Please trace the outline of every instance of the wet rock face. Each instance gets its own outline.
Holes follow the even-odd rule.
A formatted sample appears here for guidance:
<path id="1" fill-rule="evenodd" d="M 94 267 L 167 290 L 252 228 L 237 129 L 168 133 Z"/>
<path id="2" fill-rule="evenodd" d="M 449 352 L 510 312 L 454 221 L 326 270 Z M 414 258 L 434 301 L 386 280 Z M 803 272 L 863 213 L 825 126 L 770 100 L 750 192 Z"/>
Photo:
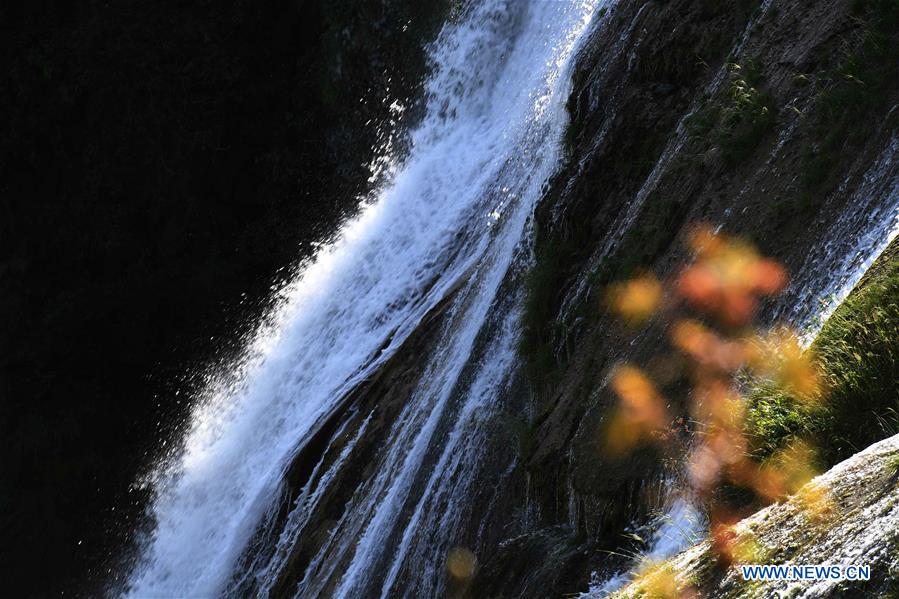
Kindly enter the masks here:
<path id="1" fill-rule="evenodd" d="M 895 109 L 899 90 L 880 68 L 893 60 L 867 50 L 864 39 L 897 39 L 894 16 L 875 3 L 819 2 L 713 2 L 705 0 L 674 0 L 666 2 L 623 2 L 606 11 L 578 58 L 570 101 L 569 158 L 553 181 L 537 215 L 536 257 L 542 280 L 530 290 L 540 311 L 525 315 L 526 355 L 534 390 L 534 440 L 523 467 L 531 484 L 529 499 L 541 526 L 568 525 L 572 539 L 586 539 L 608 549 L 620 548 L 622 527 L 657 507 L 659 478 L 667 474 L 660 456 L 640 455 L 621 463 L 601 453 L 596 440 L 612 396 L 605 388 L 605 374 L 615 361 L 646 359 L 661 342 L 658 331 L 626 332 L 602 311 L 602 290 L 608 283 L 645 267 L 664 275 L 684 259 L 680 241 L 691 222 L 721 223 L 726 231 L 746 236 L 788 266 L 795 283 L 778 301 L 766 307 L 765 317 L 800 318 L 790 310 L 822 290 L 820 267 L 837 259 L 823 247 L 827 236 L 845 252 L 844 240 L 857 239 L 856 209 L 873 213 L 886 204 L 897 177 L 896 167 L 878 168 L 896 136 Z M 860 59 L 857 67 L 879 91 L 860 99 L 833 74 L 847 72 L 847 56 Z M 521 551 L 510 545 L 490 558 L 497 562 L 516 563 Z M 591 569 L 585 567 L 571 590 L 585 590 Z M 483 584 L 490 585 L 488 572 L 500 570 L 491 563 L 485 567 Z M 851 132 L 833 140 L 834 130 Z"/>
<path id="2" fill-rule="evenodd" d="M 899 590 L 899 453 L 899 436 L 895 436 L 871 446 L 813 480 L 790 500 L 770 506 L 736 525 L 733 530 L 737 537 L 751 539 L 761 563 L 783 565 L 825 564 L 830 565 L 868 565 L 872 576 L 868 581 L 826 580 L 744 582 L 738 566 L 715 568 L 708 541 L 690 548 L 667 563 L 681 587 L 693 586 L 703 597 L 771 597 L 783 594 L 790 597 L 861 597 L 890 596 Z M 615 597 L 639 596 L 640 587 L 630 584 Z"/>

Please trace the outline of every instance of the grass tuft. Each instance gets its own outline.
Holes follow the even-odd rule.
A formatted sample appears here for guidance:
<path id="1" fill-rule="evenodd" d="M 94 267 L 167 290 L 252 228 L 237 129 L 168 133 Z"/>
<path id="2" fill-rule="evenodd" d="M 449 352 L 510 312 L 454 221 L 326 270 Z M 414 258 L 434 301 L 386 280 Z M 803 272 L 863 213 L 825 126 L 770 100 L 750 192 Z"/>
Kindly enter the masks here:
<path id="1" fill-rule="evenodd" d="M 743 64 L 728 63 L 729 76 L 727 92 L 723 97 L 706 100 L 700 108 L 687 122 L 688 132 L 692 138 L 709 147 L 715 146 L 721 149 L 723 161 L 729 166 L 734 166 L 748 157 L 774 123 L 774 111 L 769 94 L 761 89 L 761 72 L 756 62 L 750 60 Z"/>
<path id="2" fill-rule="evenodd" d="M 830 466 L 888 435 L 899 410 L 899 243 L 894 242 L 850 296 L 826 323 L 810 349 L 821 367 L 829 393 L 827 399 L 820 403 L 799 401 L 786 390 L 770 382 L 760 384 L 749 396 L 748 431 L 754 442 L 754 455 L 763 461 L 796 439 L 809 438 L 822 449 L 822 459 Z"/>

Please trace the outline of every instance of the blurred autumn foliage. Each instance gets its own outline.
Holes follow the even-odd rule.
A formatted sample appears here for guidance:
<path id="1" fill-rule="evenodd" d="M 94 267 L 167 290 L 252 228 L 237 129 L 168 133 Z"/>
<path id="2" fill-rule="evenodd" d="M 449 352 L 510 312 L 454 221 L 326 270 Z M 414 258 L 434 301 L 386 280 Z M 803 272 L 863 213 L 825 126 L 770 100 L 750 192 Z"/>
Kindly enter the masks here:
<path id="1" fill-rule="evenodd" d="M 685 413 L 672 408 L 682 403 L 668 399 L 651 373 L 632 364 L 617 365 L 610 375 L 610 386 L 619 400 L 602 434 L 605 451 L 623 455 L 647 443 L 665 446 L 673 442 L 675 432 L 684 428 L 691 433 L 683 475 L 690 492 L 707 513 L 714 557 L 720 566 L 758 558 L 759 553 L 750 540 L 738 538 L 731 527 L 743 515 L 719 499 L 723 488 L 740 488 L 752 494 L 756 505 L 776 501 L 800 491 L 810 494 L 806 504 L 815 518 L 829 515 L 832 506 L 825 488 L 808 491 L 802 487 L 816 475 L 816 448 L 806 440 L 795 440 L 763 462 L 753 459 L 747 429 L 747 403 L 740 385 L 748 379 L 769 381 L 788 391 L 795 402 L 821 403 L 826 395 L 824 380 L 814 356 L 802 346 L 796 333 L 782 326 L 762 333 L 753 327 L 759 303 L 781 292 L 789 280 L 781 264 L 759 255 L 752 245 L 700 225 L 689 234 L 687 242 L 693 261 L 671 278 L 663 281 L 646 272 L 610 288 L 607 298 L 610 308 L 632 327 L 654 320 L 667 335 L 670 353 L 676 354 L 681 375 L 689 382 Z M 641 575 L 663 596 L 691 596 L 692 590 L 672 587 L 673 574 L 654 568 Z"/>
<path id="2" fill-rule="evenodd" d="M 462 547 L 452 547 L 448 552 L 445 563 L 448 576 L 447 597 L 465 597 L 470 586 L 477 569 L 477 559 L 473 552 L 466 548 Z"/>

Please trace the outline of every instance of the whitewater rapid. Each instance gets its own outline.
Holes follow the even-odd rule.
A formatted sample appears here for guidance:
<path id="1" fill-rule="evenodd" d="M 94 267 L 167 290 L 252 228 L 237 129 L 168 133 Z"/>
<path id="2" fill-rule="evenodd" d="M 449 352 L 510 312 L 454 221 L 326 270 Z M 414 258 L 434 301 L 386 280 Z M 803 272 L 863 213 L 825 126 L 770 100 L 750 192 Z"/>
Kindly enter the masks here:
<path id="1" fill-rule="evenodd" d="M 365 420 L 333 464 L 320 464 L 288 514 L 271 556 L 261 561 L 245 557 L 252 537 L 277 511 L 285 473 L 299 446 L 354 388 L 377 372 L 436 307 L 447 301 L 436 350 L 424 357 L 426 369 L 378 454 L 376 475 L 359 488 L 301 578 L 296 595 L 366 596 L 433 595 L 440 591 L 443 558 L 479 459 L 485 426 L 514 369 L 521 288 L 513 282 L 527 261 L 529 218 L 559 160 L 572 58 L 580 36 L 603 1 L 539 2 L 484 0 L 471 3 L 444 28 L 429 50 L 433 70 L 426 84 L 426 114 L 412 133 L 409 155 L 381 157 L 394 175 L 355 219 L 298 274 L 237 365 L 211 376 L 208 390 L 195 406 L 182 448 L 160 464 L 154 478 L 155 495 L 150 514 L 156 525 L 146 536 L 125 591 L 132 596 L 218 596 L 251 578 L 257 593 L 266 596 L 325 489 L 369 423 Z"/>

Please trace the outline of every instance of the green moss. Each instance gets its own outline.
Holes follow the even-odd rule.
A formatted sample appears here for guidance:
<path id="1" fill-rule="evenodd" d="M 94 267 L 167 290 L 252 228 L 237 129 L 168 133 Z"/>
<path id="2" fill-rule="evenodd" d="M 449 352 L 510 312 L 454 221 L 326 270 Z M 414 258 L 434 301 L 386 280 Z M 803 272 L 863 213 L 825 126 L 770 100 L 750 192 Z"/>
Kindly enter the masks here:
<path id="1" fill-rule="evenodd" d="M 629 597 L 644 599 L 658 599 L 679 595 L 681 584 L 678 579 L 673 564 L 665 562 L 651 566 L 639 576 L 638 580 L 630 587 Z"/>
<path id="2" fill-rule="evenodd" d="M 887 469 L 891 476 L 899 476 L 899 454 L 895 454 L 888 460 L 887 465 Z"/>
<path id="3" fill-rule="evenodd" d="M 894 242 L 875 264 L 860 284 L 826 323 L 810 349 L 821 367 L 828 391 L 825 401 L 819 404 L 798 401 L 786 390 L 770 383 L 760 384 L 749 396 L 748 431 L 754 442 L 754 456 L 765 459 L 794 439 L 807 438 L 821 449 L 821 456 L 827 464 L 833 464 L 888 435 L 890 431 L 886 425 L 899 409 L 899 243 Z"/>

